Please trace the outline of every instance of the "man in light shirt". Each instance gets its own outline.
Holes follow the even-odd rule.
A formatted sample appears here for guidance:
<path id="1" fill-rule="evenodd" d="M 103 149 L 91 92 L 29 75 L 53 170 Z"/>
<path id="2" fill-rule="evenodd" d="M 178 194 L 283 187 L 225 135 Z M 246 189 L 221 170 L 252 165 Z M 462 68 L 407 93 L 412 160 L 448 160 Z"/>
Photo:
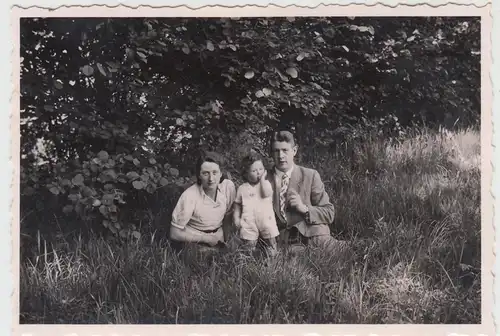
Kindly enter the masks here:
<path id="1" fill-rule="evenodd" d="M 280 241 L 286 245 L 304 245 L 332 249 L 336 249 L 344 245 L 331 236 L 329 225 L 333 223 L 335 212 L 334 206 L 330 201 L 329 196 L 326 192 L 319 173 L 315 170 L 295 164 L 294 159 L 298 149 L 294 136 L 288 131 L 273 132 L 270 142 L 271 153 L 275 166 L 267 175 L 273 187 L 273 204 L 277 222 L 280 230 Z"/>

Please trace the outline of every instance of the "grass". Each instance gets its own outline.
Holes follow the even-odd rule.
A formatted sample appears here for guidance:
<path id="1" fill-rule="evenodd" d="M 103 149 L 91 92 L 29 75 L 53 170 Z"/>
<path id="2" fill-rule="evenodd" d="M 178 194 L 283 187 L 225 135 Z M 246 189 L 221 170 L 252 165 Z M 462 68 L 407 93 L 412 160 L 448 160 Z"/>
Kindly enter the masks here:
<path id="1" fill-rule="evenodd" d="M 469 130 L 458 132 L 414 132 L 401 141 L 388 143 L 373 135 L 327 152 L 319 149 L 307 151 L 301 158 L 302 162 L 319 170 L 337 210 L 336 220 L 332 227 L 334 233 L 350 241 L 353 251 L 347 259 L 315 250 L 308 250 L 298 255 L 283 254 L 269 266 L 260 258 L 241 258 L 236 251 L 217 254 L 212 259 L 192 248 L 179 256 L 172 251 L 165 239 L 145 235 L 138 241 L 121 244 L 97 236 L 91 239 L 59 237 L 48 242 L 40 237 L 21 261 L 20 274 L 21 323 L 338 323 L 481 323 L 480 294 L 480 137 L 478 132 Z"/>

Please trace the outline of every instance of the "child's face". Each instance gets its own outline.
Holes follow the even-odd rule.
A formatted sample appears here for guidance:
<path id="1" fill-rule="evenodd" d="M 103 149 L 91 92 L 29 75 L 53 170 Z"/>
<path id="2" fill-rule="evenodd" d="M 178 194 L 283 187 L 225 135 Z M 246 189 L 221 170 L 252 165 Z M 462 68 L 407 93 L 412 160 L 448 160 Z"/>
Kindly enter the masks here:
<path id="1" fill-rule="evenodd" d="M 248 175 L 247 177 L 249 181 L 249 182 L 254 183 L 258 182 L 261 177 L 264 173 L 265 169 L 263 163 L 259 160 L 260 161 L 256 161 L 249 167 L 248 171 Z"/>

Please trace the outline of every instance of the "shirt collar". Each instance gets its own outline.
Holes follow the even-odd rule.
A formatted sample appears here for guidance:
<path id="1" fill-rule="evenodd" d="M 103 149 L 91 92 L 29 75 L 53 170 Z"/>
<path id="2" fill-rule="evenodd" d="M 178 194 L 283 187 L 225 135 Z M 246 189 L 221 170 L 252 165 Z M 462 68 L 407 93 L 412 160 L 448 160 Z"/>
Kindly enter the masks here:
<path id="1" fill-rule="evenodd" d="M 286 172 L 283 172 L 275 168 L 275 173 L 278 178 L 282 178 L 282 177 L 285 173 Z M 287 174 L 288 178 L 290 178 L 295 166 L 295 164 L 294 163 L 291 167 L 286 173 Z"/>
<path id="2" fill-rule="evenodd" d="M 219 183 L 217 187 L 217 197 L 215 202 L 218 203 L 219 203 L 222 201 L 222 197 L 224 197 L 224 195 L 221 188 L 221 184 Z M 205 192 L 201 184 L 197 186 L 202 197 L 203 198 L 207 198 L 213 201 Z"/>

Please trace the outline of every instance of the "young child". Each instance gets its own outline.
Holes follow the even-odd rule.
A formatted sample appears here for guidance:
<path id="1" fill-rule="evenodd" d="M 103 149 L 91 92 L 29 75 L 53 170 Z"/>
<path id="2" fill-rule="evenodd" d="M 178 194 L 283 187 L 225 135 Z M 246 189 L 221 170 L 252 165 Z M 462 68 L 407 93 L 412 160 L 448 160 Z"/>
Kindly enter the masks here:
<path id="1" fill-rule="evenodd" d="M 237 229 L 239 229 L 240 237 L 244 242 L 245 247 L 251 251 L 255 250 L 259 237 L 265 242 L 267 252 L 271 256 L 275 256 L 277 252 L 277 245 L 276 238 L 279 234 L 272 204 L 273 191 L 270 183 L 266 178 L 267 173 L 261 157 L 255 153 L 251 153 L 244 158 L 242 163 L 245 182 L 238 188 L 234 205 L 233 221 Z"/>

